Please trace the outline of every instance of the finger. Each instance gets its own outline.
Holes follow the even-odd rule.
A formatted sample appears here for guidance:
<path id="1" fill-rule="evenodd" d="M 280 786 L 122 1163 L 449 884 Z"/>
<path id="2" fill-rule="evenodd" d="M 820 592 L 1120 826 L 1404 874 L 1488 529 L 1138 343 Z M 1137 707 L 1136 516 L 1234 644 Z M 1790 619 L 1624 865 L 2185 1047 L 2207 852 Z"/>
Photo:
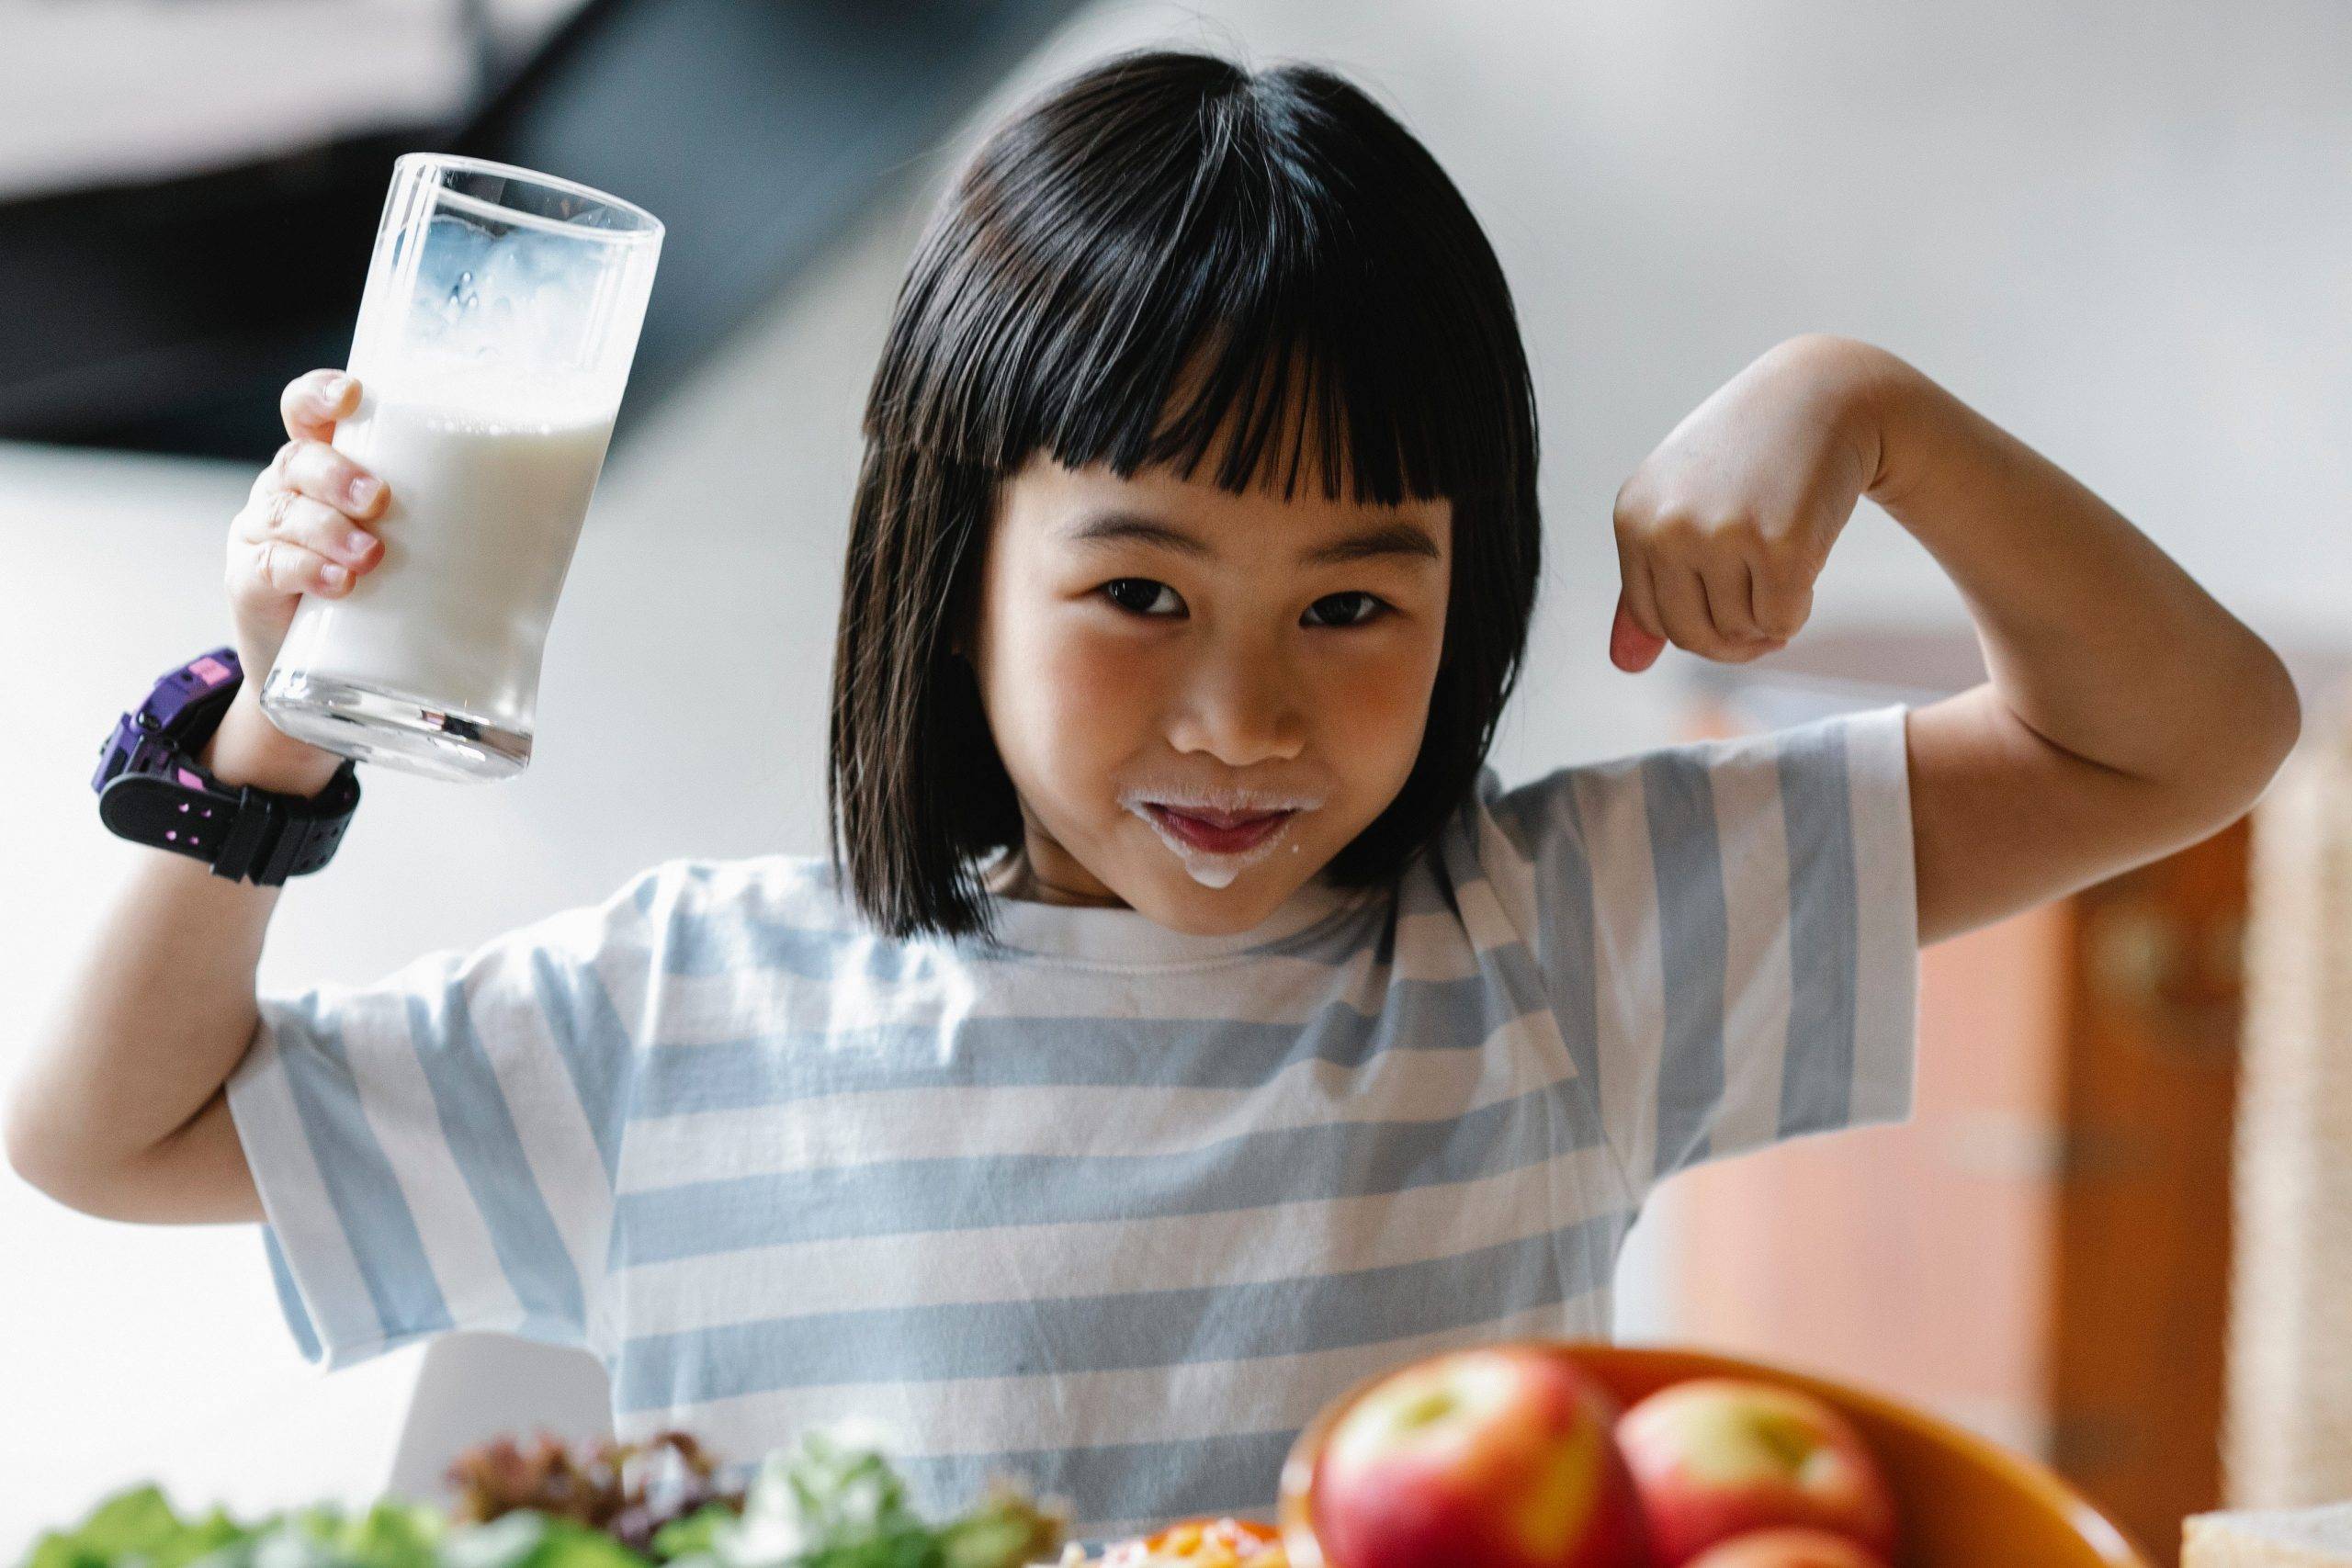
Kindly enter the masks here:
<path id="1" fill-rule="evenodd" d="M 1627 595 L 1622 592 L 1610 636 L 1611 662 L 1626 672 L 1640 672 L 1649 667 L 1662 652 L 1665 643 L 1662 637 L 1654 637 L 1641 628 L 1631 611 Z"/>
<path id="2" fill-rule="evenodd" d="M 1742 555 L 1720 548 L 1704 554 L 1697 565 L 1710 620 L 1720 641 L 1730 647 L 1758 640 L 1762 634 L 1755 620 L 1751 598 L 1749 564 Z"/>
<path id="3" fill-rule="evenodd" d="M 358 381 L 343 370 L 325 368 L 310 371 L 288 383 L 280 395 L 281 419 L 288 435 L 298 440 L 325 441 L 331 437 L 334 423 L 356 407 L 359 392 Z"/>
<path id="4" fill-rule="evenodd" d="M 273 590 L 282 594 L 319 593 L 332 598 L 348 592 L 356 579 L 350 570 L 293 542 L 279 537 L 265 541 L 258 564 L 258 576 Z"/>
<path id="5" fill-rule="evenodd" d="M 1797 633 L 1808 620 L 1813 603 L 1812 582 L 1778 577 L 1769 570 L 1759 570 L 1752 577 L 1752 590 L 1758 629 L 1766 636 L 1784 641 Z"/>
<path id="6" fill-rule="evenodd" d="M 253 510 L 245 536 L 257 542 L 275 539 L 299 544 L 322 556 L 359 569 L 368 565 L 380 551 L 381 541 L 364 528 L 356 526 L 345 513 L 305 495 L 278 490 Z"/>
<path id="7" fill-rule="evenodd" d="M 1679 647 L 1712 658 L 1727 644 L 1714 630 L 1702 580 L 1694 568 L 1668 560 L 1655 562 L 1653 583 L 1666 636 Z"/>
<path id="8" fill-rule="evenodd" d="M 1648 551 L 1640 546 L 1629 544 L 1621 531 L 1616 541 L 1621 571 L 1621 601 L 1637 628 L 1651 638 L 1662 640 L 1666 634 L 1656 597 Z"/>
<path id="9" fill-rule="evenodd" d="M 1639 672 L 1650 666 L 1664 649 L 1665 639 L 1655 600 L 1646 549 L 1628 543 L 1623 529 L 1619 529 L 1616 541 L 1621 570 L 1621 595 L 1616 617 L 1611 628 L 1611 661 L 1626 672 Z"/>
<path id="10" fill-rule="evenodd" d="M 281 465 L 281 485 L 346 513 L 356 521 L 374 516 L 384 505 L 388 490 L 375 475 L 332 446 L 317 442 L 299 441 Z"/>

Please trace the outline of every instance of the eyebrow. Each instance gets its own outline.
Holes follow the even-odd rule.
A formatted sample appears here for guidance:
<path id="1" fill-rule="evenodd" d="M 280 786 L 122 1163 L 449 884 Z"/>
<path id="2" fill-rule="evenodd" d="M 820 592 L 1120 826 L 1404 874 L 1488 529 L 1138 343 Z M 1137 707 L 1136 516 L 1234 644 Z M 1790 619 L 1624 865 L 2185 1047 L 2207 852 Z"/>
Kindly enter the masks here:
<path id="1" fill-rule="evenodd" d="M 1121 542 L 1134 542 L 1159 547 L 1196 558 L 1214 561 L 1219 558 L 1214 547 L 1197 536 L 1162 521 L 1128 512 L 1112 511 L 1089 513 L 1057 535 L 1064 542 L 1099 549 Z M 1442 563 L 1442 554 L 1431 535 L 1418 524 L 1396 518 L 1299 552 L 1298 564 L 1309 567 L 1343 564 L 1385 557 L 1422 558 Z"/>

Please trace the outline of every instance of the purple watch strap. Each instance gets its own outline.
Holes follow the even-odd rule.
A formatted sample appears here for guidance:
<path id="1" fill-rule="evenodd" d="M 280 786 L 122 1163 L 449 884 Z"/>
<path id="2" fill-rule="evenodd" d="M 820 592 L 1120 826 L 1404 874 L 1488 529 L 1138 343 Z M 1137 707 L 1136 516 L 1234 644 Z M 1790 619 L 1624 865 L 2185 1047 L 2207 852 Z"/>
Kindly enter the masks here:
<path id="1" fill-rule="evenodd" d="M 319 868 L 332 857 L 360 797 L 355 762 L 347 760 L 317 795 L 305 796 L 222 784 L 195 761 L 220 722 L 243 677 L 234 649 L 221 647 L 162 677 L 136 714 L 125 714 L 100 750 L 102 761 L 93 780 L 104 825 L 122 838 L 204 860 L 219 876 L 270 886 Z"/>

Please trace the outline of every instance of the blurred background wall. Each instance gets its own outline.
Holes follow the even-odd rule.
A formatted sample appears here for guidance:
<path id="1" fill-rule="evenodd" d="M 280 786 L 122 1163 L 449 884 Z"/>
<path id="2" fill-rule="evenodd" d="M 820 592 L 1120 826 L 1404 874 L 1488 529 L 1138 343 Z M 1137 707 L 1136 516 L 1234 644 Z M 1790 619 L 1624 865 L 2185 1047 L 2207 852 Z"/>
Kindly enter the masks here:
<path id="1" fill-rule="evenodd" d="M 826 220 L 775 241 L 797 259 L 732 321 L 636 381 L 548 644 L 533 767 L 499 788 L 464 789 L 378 770 L 334 868 L 282 897 L 259 979 L 265 992 L 375 979 L 429 949 L 458 948 L 608 891 L 658 859 L 823 852 L 823 715 L 862 399 L 909 248 L 955 159 L 1014 101 L 1112 49 L 1148 41 L 1207 47 L 1261 65 L 1306 56 L 1350 73 L 1427 141 L 1485 223 L 1515 289 L 1544 417 L 1546 578 L 1528 670 L 1494 757 L 1505 780 L 1678 739 L 1698 662 L 1675 650 L 1640 677 L 1616 672 L 1604 650 L 1618 585 L 1608 510 L 1625 475 L 1702 398 L 1778 340 L 1803 331 L 1843 332 L 1889 347 L 2084 479 L 2258 631 L 2282 644 L 2332 636 L 2352 604 L 2352 533 L 2341 522 L 2352 451 L 2352 209 L 2338 198 L 2352 138 L 2352 13 L 2323 0 L 2211 6 L 1985 3 L 1941 9 L 1729 0 L 1662 6 L 1402 0 L 1122 1 L 1024 14 L 969 46 L 987 69 L 938 73 L 939 120 L 856 164 L 854 96 L 799 137 L 804 182 L 838 181 Z M 87 786 L 99 740 L 162 669 L 228 637 L 220 574 L 228 521 L 274 447 L 276 366 L 255 352 L 242 396 L 175 416 L 76 344 L 128 342 L 123 322 L 13 295 L 14 329 L 60 344 L 40 385 L 73 391 L 71 418 L 14 385 L 17 439 L 0 445 L 0 613 L 17 651 L 0 1049 L 27 1038 L 138 850 L 104 832 Z M 160 1478 L 177 1498 L 254 1509 L 382 1484 L 422 1353 L 412 1348 L 322 1380 L 297 1358 L 251 1228 L 132 1228 L 71 1213 L 0 1171 L 0 1342 L 1 1551 L 129 1480 Z M 514 6 L 88 4 L 0 6 L 0 197 L 37 205 L 337 141 L 366 175 L 333 234 L 285 233 L 286 254 L 342 270 L 287 283 L 308 312 L 356 288 L 390 157 L 498 93 L 572 13 L 563 0 Z M 1963 606 L 1924 552 L 1866 502 L 1820 582 L 1812 635 L 1884 626 L 1965 631 Z M 678 227 L 775 151 L 722 140 L 687 147 L 616 121 L 604 167 L 550 167 L 643 203 Z M 1625 1337 L 1673 1336 L 1656 1215 L 1637 1226 L 1620 1282 Z M 708 276 L 752 289 L 767 259 L 756 225 L 733 234 Z M 858 8 L 865 27 L 903 18 L 911 54 L 950 22 L 912 5 Z M 75 208 L 74 224 L 18 231 L 40 265 L 86 278 L 80 253 L 41 257 L 42 234 L 105 235 Z M 338 364 L 349 321 L 278 339 Z M 662 78 L 648 53 L 650 103 L 712 96 L 707 80 Z M 707 25 L 716 6 L 638 6 L 647 24 Z M 689 292 L 666 253 L 656 311 Z M 116 265 L 168 272 L 174 256 L 147 250 Z"/>

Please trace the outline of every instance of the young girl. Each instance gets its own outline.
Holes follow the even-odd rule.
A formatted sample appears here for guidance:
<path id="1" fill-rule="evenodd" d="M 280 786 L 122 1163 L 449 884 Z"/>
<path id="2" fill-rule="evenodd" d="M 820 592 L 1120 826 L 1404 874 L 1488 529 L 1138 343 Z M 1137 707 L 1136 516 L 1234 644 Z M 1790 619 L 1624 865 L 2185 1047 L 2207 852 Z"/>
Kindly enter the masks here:
<path id="1" fill-rule="evenodd" d="M 1304 1421 L 1357 1379 L 1440 1348 L 1524 1336 L 1607 1337 L 1613 1264 L 1647 1193 L 1676 1170 L 1780 1141 L 1909 1113 L 1917 949 L 2199 840 L 2248 807 L 2297 737 L 2295 694 L 2274 654 L 2098 499 L 1888 353 L 1824 334 L 1777 345 L 1685 418 L 1618 493 L 1618 666 L 1644 670 L 1664 645 L 1740 661 L 1798 631 L 1828 547 L 1866 492 L 1948 569 L 1977 620 L 1994 681 L 1947 701 L 1565 768 L 1507 791 L 1483 759 L 1524 652 L 1541 551 L 1534 401 L 1508 288 L 1476 220 L 1424 148 L 1358 90 L 1325 70 L 1142 51 L 1087 70 L 994 132 L 952 187 L 912 262 L 871 392 L 836 644 L 829 855 L 665 861 L 592 905 L 353 987 L 261 998 L 209 1055 L 186 1042 L 169 1081 L 130 1024 L 64 1036 L 25 1079 L 11 1142 L 21 1167 L 76 1206 L 125 1217 L 258 1220 L 293 1336 L 326 1369 L 457 1328 L 587 1347 L 607 1366 L 621 1435 L 681 1425 L 740 1463 L 841 1417 L 881 1426 L 928 1507 L 960 1506 L 999 1471 L 1064 1498 L 1096 1540 L 1193 1513 L 1271 1514 L 1282 1458 Z M 322 370 L 288 389 L 288 444 L 240 522 L 232 570 L 248 670 L 266 669 L 300 592 L 365 593 L 381 490 L 323 442 L 357 391 Z M 223 777 L 322 780 L 335 766 L 234 706 L 213 747 Z M 260 927 L 223 968 L 243 986 Z"/>

